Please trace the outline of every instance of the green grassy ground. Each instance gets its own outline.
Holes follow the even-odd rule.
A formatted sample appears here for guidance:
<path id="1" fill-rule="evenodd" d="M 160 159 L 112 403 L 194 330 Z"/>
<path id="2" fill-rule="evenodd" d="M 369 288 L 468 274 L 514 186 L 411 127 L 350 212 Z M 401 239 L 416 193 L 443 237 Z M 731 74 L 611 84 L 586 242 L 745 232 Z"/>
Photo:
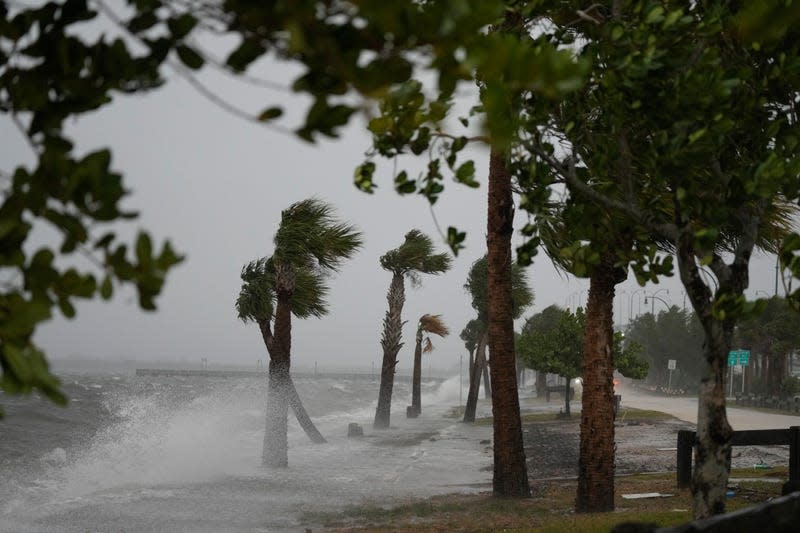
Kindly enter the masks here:
<path id="1" fill-rule="evenodd" d="M 441 496 L 423 500 L 402 502 L 386 507 L 366 505 L 348 508 L 339 513 L 318 514 L 308 513 L 303 522 L 321 525 L 325 530 L 374 532 L 383 531 L 405 532 L 434 531 L 494 531 L 572 533 L 581 532 L 606 532 L 619 523 L 630 521 L 655 523 L 660 526 L 677 525 L 691 520 L 691 496 L 688 490 L 675 489 L 675 474 L 642 474 L 616 478 L 616 511 L 609 513 L 575 514 L 573 509 L 576 486 L 576 481 L 548 482 L 533 486 L 533 497 L 525 500 L 508 500 L 492 498 L 489 494 Z M 753 481 L 739 481 L 733 489 L 735 495 L 728 500 L 728 510 L 731 511 L 766 501 L 780 494 L 780 484 L 766 482 L 762 478 L 770 476 L 786 477 L 786 468 L 754 472 L 750 470 L 733 471 L 730 477 L 739 478 L 750 477 Z M 657 492 L 668 496 L 643 499 L 624 499 L 621 495 Z"/>

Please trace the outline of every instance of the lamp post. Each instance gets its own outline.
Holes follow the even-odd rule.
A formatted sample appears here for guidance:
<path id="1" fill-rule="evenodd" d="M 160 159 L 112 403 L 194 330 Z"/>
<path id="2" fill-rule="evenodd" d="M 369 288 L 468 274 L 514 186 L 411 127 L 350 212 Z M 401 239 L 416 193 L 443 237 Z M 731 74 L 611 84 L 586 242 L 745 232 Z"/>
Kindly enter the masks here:
<path id="1" fill-rule="evenodd" d="M 624 299 L 620 299 L 619 302 L 619 311 L 618 315 L 620 320 L 622 319 L 624 306 Z M 623 294 L 627 294 L 627 290 L 619 290 L 621 291 L 616 291 L 615 296 L 618 295 Z"/>
<path id="2" fill-rule="evenodd" d="M 670 291 L 666 288 L 662 288 L 649 295 L 651 299 L 651 312 L 654 316 L 654 299 L 659 299 L 669 310 L 669 304 L 662 299 L 655 296 L 664 290 L 668 295 Z M 649 294 L 645 293 L 645 300 L 644 302 L 646 306 L 647 302 L 648 295 Z"/>
<path id="3" fill-rule="evenodd" d="M 774 295 L 777 296 L 778 290 L 778 280 L 779 272 L 780 256 L 776 255 L 775 276 L 775 282 Z"/>
<path id="4" fill-rule="evenodd" d="M 639 293 L 644 291 L 644 289 L 637 289 L 631 293 L 629 300 L 629 323 L 632 319 L 632 304 L 633 296 Z"/>
<path id="5" fill-rule="evenodd" d="M 706 275 L 703 277 L 706 277 L 711 280 L 711 281 L 714 285 L 714 294 L 719 288 L 719 286 L 717 281 L 714 275 L 710 273 L 704 268 L 701 265 L 698 269 L 700 273 Z"/>

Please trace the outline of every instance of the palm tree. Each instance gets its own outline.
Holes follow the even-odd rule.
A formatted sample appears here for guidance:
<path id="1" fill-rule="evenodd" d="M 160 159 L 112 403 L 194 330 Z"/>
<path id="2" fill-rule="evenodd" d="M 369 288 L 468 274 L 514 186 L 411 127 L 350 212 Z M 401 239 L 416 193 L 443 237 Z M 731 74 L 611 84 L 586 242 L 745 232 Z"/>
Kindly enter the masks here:
<path id="1" fill-rule="evenodd" d="M 243 284 L 236 302 L 236 307 L 240 320 L 257 322 L 270 357 L 266 424 L 262 460 L 266 467 L 288 467 L 287 418 L 290 403 L 302 426 L 315 441 L 324 441 L 306 415 L 290 377 L 291 333 L 291 315 L 301 318 L 320 317 L 327 313 L 326 297 L 328 290 L 325 281 L 330 273 L 338 271 L 343 261 L 352 256 L 362 245 L 361 233 L 352 226 L 335 220 L 332 206 L 312 198 L 294 204 L 282 212 L 280 225 L 274 238 L 275 250 L 273 256 L 249 263 L 242 271 Z"/>
<path id="2" fill-rule="evenodd" d="M 470 381 L 474 367 L 474 357 L 480 338 L 487 327 L 477 319 L 470 320 L 462 331 L 460 337 L 469 353 L 469 363 L 468 367 L 469 371 Z"/>
<path id="3" fill-rule="evenodd" d="M 477 336 L 478 340 L 474 364 L 470 374 L 470 384 L 463 422 L 474 422 L 481 376 L 485 366 L 485 355 L 488 338 L 488 320 L 490 292 L 488 282 L 488 258 L 484 256 L 474 262 L 470 270 L 464 287 L 471 297 L 472 306 L 478 314 L 476 325 L 480 325 L 482 329 Z M 512 320 L 518 318 L 528 306 L 533 303 L 533 293 L 529 286 L 524 269 L 517 264 L 512 264 L 511 269 L 511 295 L 510 308 Z"/>
<path id="4" fill-rule="evenodd" d="M 392 273 L 392 278 L 387 296 L 388 308 L 383 323 L 383 332 L 381 342 L 383 350 L 383 358 L 378 402 L 373 427 L 377 429 L 389 428 L 391 401 L 395 369 L 397 362 L 397 355 L 402 345 L 401 340 L 403 322 L 402 311 L 405 299 L 404 281 L 407 276 L 414 286 L 420 283 L 420 274 L 439 274 L 447 271 L 451 266 L 451 258 L 445 253 L 434 253 L 433 243 L 428 236 L 416 229 L 408 232 L 403 242 L 399 247 L 389 251 L 379 259 L 382 268 Z"/>
<path id="5" fill-rule="evenodd" d="M 423 353 L 430 353 L 433 349 L 433 345 L 429 336 L 433 334 L 443 337 L 449 335 L 449 330 L 441 319 L 441 315 L 435 315 L 425 314 L 419 319 L 416 337 L 412 383 L 412 404 L 407 411 L 407 416 L 411 418 L 417 417 L 421 412 L 421 357 Z M 428 334 L 427 338 L 424 334 Z"/>

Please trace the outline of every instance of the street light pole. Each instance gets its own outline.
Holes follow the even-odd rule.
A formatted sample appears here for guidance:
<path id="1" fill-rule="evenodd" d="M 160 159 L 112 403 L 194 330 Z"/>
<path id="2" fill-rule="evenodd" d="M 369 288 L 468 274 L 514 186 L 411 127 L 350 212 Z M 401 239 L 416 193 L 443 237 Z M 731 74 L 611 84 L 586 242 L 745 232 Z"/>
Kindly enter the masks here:
<path id="1" fill-rule="evenodd" d="M 778 278 L 779 270 L 780 256 L 776 255 L 775 276 L 775 282 L 774 295 L 777 296 L 778 290 Z"/>
<path id="2" fill-rule="evenodd" d="M 668 295 L 670 291 L 666 288 L 663 288 L 656 291 L 650 295 L 651 299 L 651 313 L 654 317 L 654 299 L 658 299 L 667 306 L 667 309 L 669 309 L 669 305 L 662 299 L 657 297 L 656 295 L 664 290 Z M 645 304 L 647 304 L 647 299 L 648 295 L 645 292 Z"/>
<path id="3" fill-rule="evenodd" d="M 633 296 L 640 292 L 644 292 L 644 289 L 637 289 L 631 293 L 629 300 L 629 322 L 632 321 L 632 302 Z"/>
<path id="4" fill-rule="evenodd" d="M 668 311 L 669 309 L 669 305 L 666 301 L 659 297 L 654 295 L 650 295 L 649 297 L 651 300 L 651 313 L 655 318 L 654 311 L 654 302 L 656 299 L 663 303 L 666 307 Z M 645 304 L 647 304 L 647 300 L 648 296 L 646 296 L 645 299 Z"/>

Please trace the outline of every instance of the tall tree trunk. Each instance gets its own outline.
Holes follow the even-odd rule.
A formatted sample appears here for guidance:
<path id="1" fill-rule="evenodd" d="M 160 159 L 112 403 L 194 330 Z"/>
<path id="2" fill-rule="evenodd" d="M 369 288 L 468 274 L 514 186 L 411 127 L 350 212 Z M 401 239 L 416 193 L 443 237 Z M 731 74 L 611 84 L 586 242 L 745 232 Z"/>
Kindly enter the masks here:
<path id="1" fill-rule="evenodd" d="M 288 404 L 292 409 L 299 423 L 309 438 L 316 443 L 323 443 L 327 442 L 313 423 L 305 409 L 295 387 L 289 371 L 287 371 L 288 379 L 285 388 Z M 258 323 L 269 355 L 272 361 L 273 353 L 276 349 L 274 338 L 271 330 L 269 321 L 259 321 Z M 279 378 L 274 378 L 277 380 L 273 385 L 273 377 L 269 376 L 269 388 L 277 390 L 282 386 Z M 277 396 L 271 400 L 268 392 L 268 405 L 277 405 L 278 400 Z M 265 437 L 264 454 L 267 448 L 272 448 L 272 444 L 267 444 L 267 436 L 265 431 Z M 270 423 L 270 415 L 268 416 L 266 427 L 273 427 Z M 277 417 L 276 422 L 278 428 L 282 424 Z M 284 462 L 283 458 L 275 461 L 278 462 Z M 274 416 L 278 417 L 279 413 Z"/>
<path id="2" fill-rule="evenodd" d="M 547 373 L 542 371 L 536 370 L 536 394 L 537 398 L 541 398 L 546 396 L 547 378 Z"/>
<path id="3" fill-rule="evenodd" d="M 262 452 L 262 465 L 272 467 L 288 467 L 287 419 L 288 411 L 288 391 L 290 387 L 291 323 L 291 301 L 295 285 L 295 271 L 291 265 L 279 263 L 276 266 L 276 288 L 277 304 L 275 310 L 275 318 L 274 333 L 271 340 L 270 361 L 268 375 L 269 382 L 265 434 Z"/>
<path id="4" fill-rule="evenodd" d="M 583 382 L 580 440 L 578 488 L 576 499 L 576 512 L 605 512 L 614 510 L 615 438 L 614 425 L 613 352 L 613 303 L 616 284 L 624 279 L 624 272 L 614 266 L 615 258 L 607 253 L 590 275 L 590 284 L 585 323 L 582 376 Z"/>
<path id="5" fill-rule="evenodd" d="M 469 372 L 469 380 L 471 383 L 473 373 L 474 371 L 474 362 L 475 350 L 474 350 L 469 353 L 469 364 L 468 368 Z"/>
<path id="6" fill-rule="evenodd" d="M 387 429 L 390 424 L 390 415 L 394 376 L 397 363 L 397 354 L 402 346 L 401 339 L 403 322 L 401 316 L 405 298 L 404 293 L 404 279 L 402 274 L 394 272 L 387 297 L 388 308 L 384 321 L 384 328 L 381 343 L 383 350 L 383 359 L 381 373 L 381 380 L 377 407 L 373 427 L 377 429 Z"/>
<path id="7" fill-rule="evenodd" d="M 565 377 L 566 382 L 565 389 L 564 400 L 565 398 L 565 416 L 570 419 L 571 416 L 570 402 L 571 398 L 570 391 L 570 386 L 571 378 Z"/>
<path id="8" fill-rule="evenodd" d="M 274 468 L 284 468 L 288 466 L 288 405 L 287 396 L 289 372 L 289 365 L 287 360 L 270 359 L 268 374 L 268 389 L 265 431 L 262 452 L 262 466 Z"/>
<path id="9" fill-rule="evenodd" d="M 729 346 L 718 321 L 712 319 L 705 341 L 704 352 L 705 365 L 702 370 L 698 399 L 697 440 L 695 446 L 695 463 L 692 482 L 693 512 L 695 518 L 701 518 L 724 513 L 731 457 L 731 448 L 730 441 L 733 431 L 727 420 L 725 394 L 725 376 Z"/>
<path id="10" fill-rule="evenodd" d="M 412 399 L 411 410 L 407 412 L 407 416 L 416 418 L 421 412 L 421 367 L 422 345 L 422 330 L 418 330 L 416 337 L 414 358 L 414 362 L 412 378 Z"/>
<path id="11" fill-rule="evenodd" d="M 485 365 L 486 342 L 487 336 L 486 331 L 480 334 L 477 348 L 476 348 L 474 364 L 472 365 L 470 375 L 470 381 L 463 422 L 468 423 L 474 422 L 476 417 L 476 410 L 482 372 L 482 369 Z"/>
<path id="12" fill-rule="evenodd" d="M 491 384 L 489 372 L 490 362 L 488 358 L 484 358 L 483 368 L 482 373 L 483 373 L 484 395 L 484 399 L 492 399 L 491 388 Z"/>
<path id="13" fill-rule="evenodd" d="M 297 392 L 293 381 L 289 374 L 287 385 L 287 395 L 288 403 L 300 425 L 311 441 L 318 444 L 327 442 L 308 415 Z"/>
<path id="14" fill-rule="evenodd" d="M 490 155 L 487 228 L 488 304 L 488 336 L 491 359 L 490 371 L 492 391 L 494 469 L 493 482 L 493 492 L 495 496 L 519 498 L 530 496 L 523 440 L 516 378 L 511 273 L 511 238 L 513 230 L 513 209 L 511 175 L 505 163 L 505 155 L 493 147 Z"/>
<path id="15" fill-rule="evenodd" d="M 704 364 L 702 369 L 698 397 L 697 437 L 694 448 L 695 458 L 692 481 L 693 517 L 699 519 L 725 512 L 727 485 L 730 470 L 732 429 L 727 419 L 725 391 L 725 375 L 735 321 L 730 319 L 722 321 L 716 318 L 712 312 L 714 298 L 718 300 L 724 295 L 730 297 L 740 296 L 748 285 L 747 263 L 740 260 L 743 248 L 738 249 L 732 266 L 728 268 L 712 263 L 719 284 L 716 295 L 712 298 L 712 293 L 701 277 L 696 261 L 693 245 L 694 237 L 691 230 L 683 230 L 677 244 L 677 253 L 680 276 L 704 331 Z M 749 259 L 750 251 L 745 249 L 745 254 Z"/>

